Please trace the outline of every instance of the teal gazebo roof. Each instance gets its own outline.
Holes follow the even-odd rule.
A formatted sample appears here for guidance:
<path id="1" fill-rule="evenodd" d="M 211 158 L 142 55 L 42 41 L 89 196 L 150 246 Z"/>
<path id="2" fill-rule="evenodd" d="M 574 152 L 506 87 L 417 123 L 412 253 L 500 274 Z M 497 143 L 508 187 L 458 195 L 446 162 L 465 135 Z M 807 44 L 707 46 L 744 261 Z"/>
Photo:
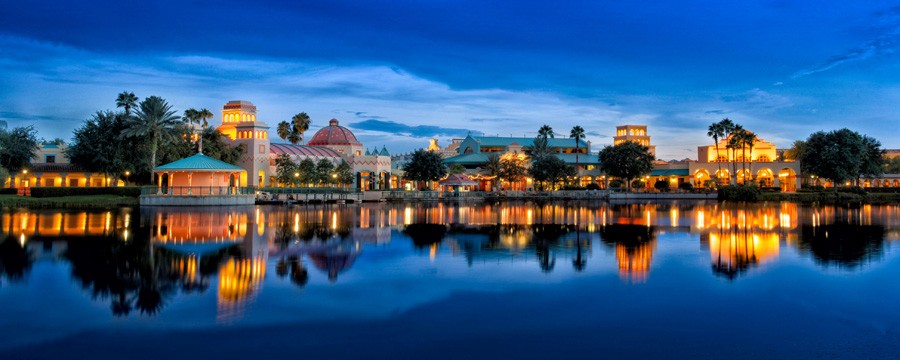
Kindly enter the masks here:
<path id="1" fill-rule="evenodd" d="M 218 172 L 245 171 L 241 167 L 212 158 L 201 153 L 167 164 L 156 167 L 155 171 L 186 171 L 209 172 Z"/>

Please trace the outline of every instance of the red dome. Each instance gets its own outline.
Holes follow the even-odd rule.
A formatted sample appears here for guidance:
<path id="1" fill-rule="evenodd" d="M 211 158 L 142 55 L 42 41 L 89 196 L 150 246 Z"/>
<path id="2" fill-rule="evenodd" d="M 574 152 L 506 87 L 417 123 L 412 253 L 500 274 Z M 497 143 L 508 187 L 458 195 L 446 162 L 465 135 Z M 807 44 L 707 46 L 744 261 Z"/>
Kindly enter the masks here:
<path id="1" fill-rule="evenodd" d="M 316 132 L 306 145 L 313 146 L 344 145 L 351 145 L 362 146 L 353 133 L 348 129 L 339 125 L 339 121 L 336 119 L 331 119 L 329 122 L 329 126 L 324 127 Z"/>

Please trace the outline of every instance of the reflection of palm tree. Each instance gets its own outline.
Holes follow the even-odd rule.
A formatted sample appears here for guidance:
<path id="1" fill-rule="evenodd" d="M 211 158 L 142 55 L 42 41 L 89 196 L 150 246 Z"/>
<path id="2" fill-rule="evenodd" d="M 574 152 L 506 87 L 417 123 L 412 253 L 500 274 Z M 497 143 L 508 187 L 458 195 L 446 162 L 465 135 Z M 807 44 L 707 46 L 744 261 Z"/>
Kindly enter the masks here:
<path id="1" fill-rule="evenodd" d="M 576 256 L 573 260 L 573 266 L 576 271 L 580 272 L 584 270 L 586 266 L 587 259 L 583 258 L 582 249 L 582 243 L 580 239 L 580 231 L 576 230 Z"/>
<path id="2" fill-rule="evenodd" d="M 0 238 L 0 280 L 4 277 L 11 281 L 18 281 L 24 279 L 25 275 L 30 269 L 33 263 L 33 260 L 27 249 L 23 247 L 20 243 L 10 238 Z"/>
<path id="3" fill-rule="evenodd" d="M 292 257 L 290 260 L 291 280 L 294 284 L 301 288 L 305 286 L 308 282 L 308 270 L 304 267 L 301 259 L 297 257 Z"/>
<path id="4" fill-rule="evenodd" d="M 447 226 L 440 224 L 409 224 L 403 231 L 403 233 L 411 238 L 415 247 L 420 250 L 433 244 L 439 244 L 447 234 Z"/>

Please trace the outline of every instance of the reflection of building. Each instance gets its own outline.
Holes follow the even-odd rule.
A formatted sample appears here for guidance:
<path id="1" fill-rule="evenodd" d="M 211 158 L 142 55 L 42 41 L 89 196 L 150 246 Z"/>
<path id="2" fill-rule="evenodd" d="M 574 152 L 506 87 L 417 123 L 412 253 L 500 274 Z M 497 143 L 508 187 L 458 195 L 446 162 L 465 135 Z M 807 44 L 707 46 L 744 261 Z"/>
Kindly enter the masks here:
<path id="1" fill-rule="evenodd" d="M 656 247 L 656 240 L 648 242 L 637 244 L 637 246 L 630 247 L 622 243 L 617 243 L 615 247 L 615 251 L 619 274 L 621 278 L 636 282 L 642 282 L 646 280 L 649 274 L 652 257 Z"/>
<path id="2" fill-rule="evenodd" d="M 269 125 L 257 119 L 257 107 L 248 101 L 236 100 L 227 102 L 223 109 L 222 124 L 217 129 L 231 139 L 234 145 L 244 144 L 246 153 L 238 164 L 250 173 L 243 183 L 253 186 L 275 186 L 274 179 L 276 173 L 275 160 L 279 155 L 287 154 L 295 163 L 309 158 L 314 161 L 327 160 L 337 165 L 343 160 L 347 161 L 351 166 L 355 175 L 354 187 L 361 190 L 387 189 L 392 187 L 390 183 L 391 158 L 386 148 L 373 151 L 366 150 L 349 129 L 340 125 L 338 119 L 331 119 L 328 124 L 311 136 L 307 145 L 298 145 L 287 143 L 272 143 L 268 135 Z"/>

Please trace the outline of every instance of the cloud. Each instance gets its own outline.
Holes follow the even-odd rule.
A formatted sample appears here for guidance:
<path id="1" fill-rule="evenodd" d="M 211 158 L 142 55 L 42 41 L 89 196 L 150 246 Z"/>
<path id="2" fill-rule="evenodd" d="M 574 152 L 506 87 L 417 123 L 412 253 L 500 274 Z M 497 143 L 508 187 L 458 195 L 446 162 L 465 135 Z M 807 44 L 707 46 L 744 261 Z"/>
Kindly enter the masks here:
<path id="1" fill-rule="evenodd" d="M 385 121 L 372 119 L 361 121 L 350 124 L 353 128 L 358 129 L 397 134 L 420 138 L 425 138 L 442 136 L 459 137 L 464 137 L 470 133 L 474 135 L 479 135 L 482 133 L 468 129 L 454 128 L 446 128 L 438 126 L 426 125 L 417 125 L 413 126 L 392 121 Z"/>
<path id="2" fill-rule="evenodd" d="M 781 95 L 771 93 L 758 88 L 754 88 L 745 92 L 737 94 L 721 96 L 721 100 L 727 103 L 741 103 L 745 106 L 753 107 L 759 109 L 779 109 L 793 106 L 792 102 L 788 97 Z"/>
<path id="3" fill-rule="evenodd" d="M 791 76 L 791 79 L 797 79 L 830 70 L 836 67 L 852 62 L 862 61 L 886 54 L 890 54 L 894 52 L 900 39 L 900 7 L 892 7 L 875 13 L 870 30 L 875 33 L 874 38 L 867 41 L 856 47 L 839 54 L 833 56 L 822 63 L 812 67 L 798 71 Z"/>

